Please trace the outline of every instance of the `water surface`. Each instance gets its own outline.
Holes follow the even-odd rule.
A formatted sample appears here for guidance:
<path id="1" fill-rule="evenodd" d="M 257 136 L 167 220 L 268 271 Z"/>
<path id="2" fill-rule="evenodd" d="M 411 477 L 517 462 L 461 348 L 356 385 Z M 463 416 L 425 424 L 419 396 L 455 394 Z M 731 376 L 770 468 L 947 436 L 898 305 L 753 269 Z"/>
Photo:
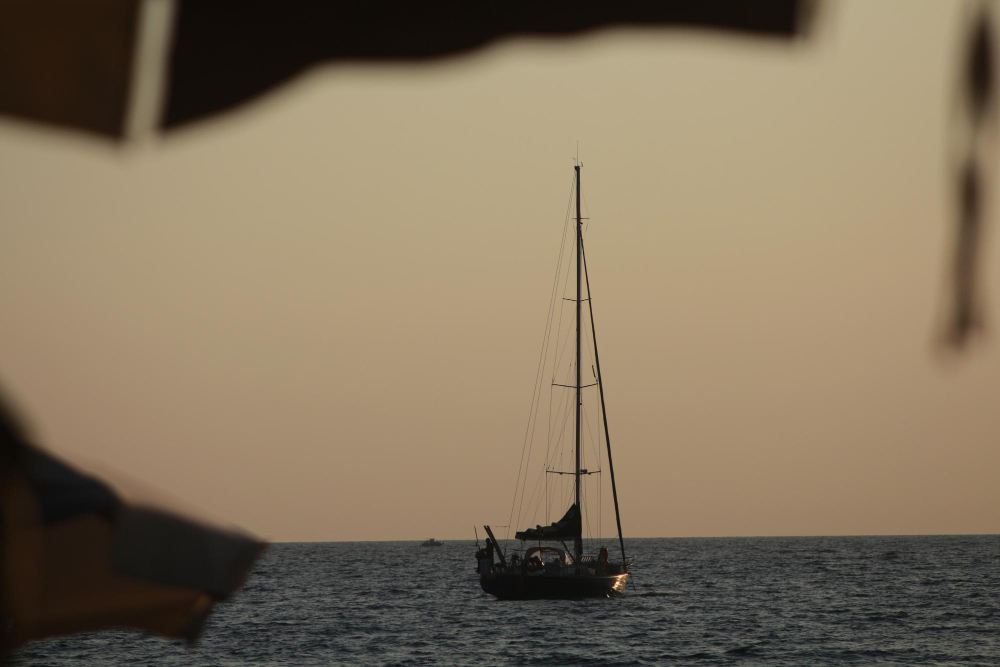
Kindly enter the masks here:
<path id="1" fill-rule="evenodd" d="M 232 600 L 217 606 L 197 647 L 129 631 L 114 631 L 46 640 L 20 650 L 18 665 L 366 665 L 370 664 L 551 665 L 1000 665 L 1000 536 L 859 537 L 638 539 L 625 542 L 635 559 L 633 583 L 624 597 L 610 600 L 500 602 L 484 594 L 477 585 L 472 541 L 448 542 L 441 548 L 419 548 L 419 542 L 288 543 L 272 545 L 245 586 Z"/>

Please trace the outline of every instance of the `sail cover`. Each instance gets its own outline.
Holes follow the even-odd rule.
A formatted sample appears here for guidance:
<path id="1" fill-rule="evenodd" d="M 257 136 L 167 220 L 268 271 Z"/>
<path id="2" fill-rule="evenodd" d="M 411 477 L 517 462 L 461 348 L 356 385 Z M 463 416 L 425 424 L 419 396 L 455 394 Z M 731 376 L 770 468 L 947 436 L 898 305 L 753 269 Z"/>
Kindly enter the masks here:
<path id="1" fill-rule="evenodd" d="M 577 505 L 573 504 L 559 521 L 547 526 L 539 525 L 535 528 L 517 532 L 515 538 L 519 540 L 561 540 L 577 538 L 581 533 L 581 515 Z"/>

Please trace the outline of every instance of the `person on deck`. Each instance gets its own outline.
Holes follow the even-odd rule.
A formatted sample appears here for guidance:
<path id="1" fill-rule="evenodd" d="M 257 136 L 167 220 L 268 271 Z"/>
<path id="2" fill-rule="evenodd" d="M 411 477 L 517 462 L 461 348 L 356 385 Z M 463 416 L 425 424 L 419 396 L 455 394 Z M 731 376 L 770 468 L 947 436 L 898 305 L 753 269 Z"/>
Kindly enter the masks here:
<path id="1" fill-rule="evenodd" d="M 479 560 L 479 573 L 484 576 L 490 574 L 493 569 L 493 553 L 494 551 L 492 541 L 488 541 L 485 550 L 481 551 L 482 555 Z"/>
<path id="2" fill-rule="evenodd" d="M 479 548 L 475 554 L 476 564 L 477 562 L 476 572 L 482 574 L 482 569 L 481 564 L 485 558 L 486 552 L 484 548 Z"/>
<path id="3" fill-rule="evenodd" d="M 595 573 L 598 575 L 605 575 L 609 573 L 608 551 L 606 547 L 602 547 L 599 552 Z"/>

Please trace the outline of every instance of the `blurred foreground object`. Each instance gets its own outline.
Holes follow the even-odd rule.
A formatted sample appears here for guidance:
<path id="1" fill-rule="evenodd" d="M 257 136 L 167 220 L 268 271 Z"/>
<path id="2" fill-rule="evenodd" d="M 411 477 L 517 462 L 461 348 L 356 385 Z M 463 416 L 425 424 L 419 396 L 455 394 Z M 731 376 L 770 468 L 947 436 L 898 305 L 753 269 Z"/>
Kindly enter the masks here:
<path id="1" fill-rule="evenodd" d="M 802 32 L 811 12 L 812 0 L 674 0 L 583 3 L 560 0 L 541 2 L 472 3 L 447 0 L 418 3 L 302 0 L 291 3 L 264 0 L 9 0 L 0 5 L 0 113 L 81 129 L 116 138 L 172 128 L 233 107 L 261 95 L 318 63 L 349 60 L 411 60 L 447 56 L 480 48 L 500 38 L 522 35 L 559 36 L 610 26 L 698 27 L 788 38 Z"/>
<path id="2" fill-rule="evenodd" d="M 996 79 L 995 64 L 996 50 L 993 24 L 987 3 L 982 3 L 970 27 L 961 62 L 959 100 L 961 114 L 958 120 L 958 152 L 963 156 L 955 170 L 956 234 L 953 268 L 952 300 L 946 334 L 946 342 L 955 347 L 961 347 L 968 343 L 973 333 L 984 328 L 979 271 L 981 250 L 985 228 L 988 222 L 989 168 L 994 161 L 996 113 Z"/>
<path id="3" fill-rule="evenodd" d="M 0 399 L 0 652 L 43 637 L 115 627 L 131 627 L 194 642 L 215 602 L 229 597 L 242 583 L 265 545 L 248 535 L 207 526 L 168 512 L 124 502 L 113 489 L 99 479 L 85 475 L 33 446 L 5 404 Z"/>

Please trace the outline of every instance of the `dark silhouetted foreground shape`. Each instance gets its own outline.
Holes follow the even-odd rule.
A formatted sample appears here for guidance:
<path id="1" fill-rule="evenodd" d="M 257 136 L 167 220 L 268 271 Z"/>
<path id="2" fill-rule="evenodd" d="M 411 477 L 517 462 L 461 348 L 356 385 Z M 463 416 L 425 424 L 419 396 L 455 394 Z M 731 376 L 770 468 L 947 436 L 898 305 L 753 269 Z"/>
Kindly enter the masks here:
<path id="1" fill-rule="evenodd" d="M 984 162 L 994 160 L 990 131 L 996 127 L 996 81 L 995 64 L 996 50 L 993 24 L 987 5 L 983 5 L 970 28 L 960 74 L 960 103 L 963 113 L 958 122 L 966 126 L 966 131 L 960 134 L 967 143 L 961 149 L 965 156 L 955 173 L 956 230 L 953 266 L 952 301 L 946 341 L 959 348 L 969 341 L 972 333 L 984 327 L 984 318 L 979 290 L 979 270 L 982 239 L 986 223 L 986 199 L 989 194 Z"/>
<path id="2" fill-rule="evenodd" d="M 785 37 L 795 35 L 801 28 L 808 3 L 801 0 L 662 0 L 655 2 L 633 0 L 593 3 L 562 0 L 480 3 L 455 0 L 431 2 L 330 2 L 326 0 L 306 0 L 289 4 L 240 0 L 184 1 L 180 4 L 170 68 L 170 83 L 164 126 L 171 127 L 232 107 L 275 86 L 318 62 L 341 60 L 410 60 L 446 56 L 479 48 L 498 39 L 517 35 L 560 36 L 616 25 L 661 27 L 676 26 L 733 30 L 745 33 Z"/>
<path id="3" fill-rule="evenodd" d="M 32 445 L 7 407 L 0 401 L 0 653 L 31 640 L 56 635 L 115 627 L 131 627 L 194 642 L 214 602 L 228 598 L 242 583 L 265 545 L 247 534 L 211 527 L 166 511 L 124 502 L 105 482 L 78 471 Z"/>
<path id="4" fill-rule="evenodd" d="M 442 0 L 416 3 L 373 1 L 299 0 L 287 3 L 264 0 L 172 0 L 175 11 L 169 53 L 162 127 L 170 128 L 245 103 L 318 63 L 342 60 L 407 60 L 446 56 L 478 48 L 500 38 L 518 35 L 559 36 L 615 25 L 700 27 L 782 37 L 797 35 L 812 4 L 809 0 L 674 0 L 585 3 L 567 1 L 483 3 Z M 125 136 L 133 61 L 139 30 L 140 0 L 8 0 L 0 5 L 0 113 L 81 129 L 113 137 Z"/>
<path id="5" fill-rule="evenodd" d="M 4 0 L 0 5 L 0 113 L 46 123 L 67 126 L 116 137 L 123 136 L 127 107 L 137 9 L 137 0 Z"/>

